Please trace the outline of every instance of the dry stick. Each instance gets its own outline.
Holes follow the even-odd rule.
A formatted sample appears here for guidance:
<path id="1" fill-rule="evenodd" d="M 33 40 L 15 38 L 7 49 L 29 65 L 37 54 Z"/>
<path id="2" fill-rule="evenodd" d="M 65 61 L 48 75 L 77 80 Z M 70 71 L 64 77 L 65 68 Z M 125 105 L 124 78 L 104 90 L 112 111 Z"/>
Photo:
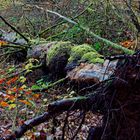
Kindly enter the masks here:
<path id="1" fill-rule="evenodd" d="M 131 59 L 139 57 L 138 56 L 134 54 L 135 55 L 118 55 L 105 57 L 100 57 L 103 59 L 107 59 L 111 61 L 119 59 L 125 59 L 130 58 Z"/>
<path id="2" fill-rule="evenodd" d="M 69 112 L 70 111 L 67 111 L 65 120 L 64 125 L 62 129 L 62 136 L 61 140 L 64 140 L 65 136 L 65 130 L 68 122 Z"/>
<path id="3" fill-rule="evenodd" d="M 12 51 L 1 54 L 0 53 L 0 57 L 10 54 L 16 53 L 22 51 L 20 50 L 15 50 L 17 51 Z"/>
<path id="4" fill-rule="evenodd" d="M 0 32 L 5 33 L 7 33 L 2 29 L 0 27 Z"/>
<path id="5" fill-rule="evenodd" d="M 95 34 L 94 32 L 90 31 L 90 29 L 85 27 L 70 19 L 56 12 L 49 10 L 45 10 L 49 13 L 51 13 L 56 15 L 68 22 L 74 25 L 76 25 L 83 30 L 87 32 L 87 34 L 88 34 L 97 39 L 104 43 L 106 43 L 106 44 L 111 46 L 116 49 L 119 49 L 123 51 L 127 54 L 134 54 L 134 51 L 132 50 L 130 50 L 121 46 L 122 45 L 119 45 L 110 41 Z"/>
<path id="6" fill-rule="evenodd" d="M 104 83 L 112 80 L 116 78 L 115 77 L 111 77 L 111 78 L 104 80 L 100 82 L 87 87 L 81 89 L 79 92 L 80 95 L 85 94 L 83 93 L 91 90 L 96 90 L 101 84 L 105 84 Z"/>
<path id="7" fill-rule="evenodd" d="M 9 48 L 17 48 L 23 50 L 25 50 L 27 47 L 27 45 L 23 45 L 17 44 L 11 43 L 13 44 L 8 44 L 2 45 L 2 47 Z"/>
<path id="8" fill-rule="evenodd" d="M 27 38 L 21 33 L 13 26 L 9 23 L 0 15 L 0 19 L 13 30 L 17 33 L 24 39 L 25 39 L 25 41 L 29 42 L 29 39 Z"/>

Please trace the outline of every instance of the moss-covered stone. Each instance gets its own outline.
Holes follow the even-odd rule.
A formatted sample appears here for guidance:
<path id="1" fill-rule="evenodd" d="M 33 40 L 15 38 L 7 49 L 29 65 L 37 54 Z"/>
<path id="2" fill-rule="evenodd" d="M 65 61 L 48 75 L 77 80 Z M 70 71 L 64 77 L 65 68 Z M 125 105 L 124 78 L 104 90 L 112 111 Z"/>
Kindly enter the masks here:
<path id="1" fill-rule="evenodd" d="M 96 52 L 96 50 L 94 50 L 91 46 L 87 44 L 82 44 L 84 45 L 80 45 L 72 47 L 70 57 L 68 61 L 70 62 L 68 63 L 74 62 L 72 61 L 77 61 L 81 59 L 83 55 L 89 52 Z"/>

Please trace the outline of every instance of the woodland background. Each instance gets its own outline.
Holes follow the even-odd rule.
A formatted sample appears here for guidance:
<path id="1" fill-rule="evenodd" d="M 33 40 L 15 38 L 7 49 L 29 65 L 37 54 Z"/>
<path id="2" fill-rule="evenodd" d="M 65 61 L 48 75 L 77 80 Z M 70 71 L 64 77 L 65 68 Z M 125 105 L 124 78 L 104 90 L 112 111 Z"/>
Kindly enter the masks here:
<path id="1" fill-rule="evenodd" d="M 68 139 L 74 140 L 111 139 L 117 140 L 132 139 L 140 139 L 140 125 L 139 121 L 140 113 L 140 90 L 139 86 L 140 82 L 140 75 L 139 71 L 140 59 L 140 2 L 139 0 L 0 0 L 0 140 L 8 139 L 11 140 L 18 138 L 39 140 Z"/>

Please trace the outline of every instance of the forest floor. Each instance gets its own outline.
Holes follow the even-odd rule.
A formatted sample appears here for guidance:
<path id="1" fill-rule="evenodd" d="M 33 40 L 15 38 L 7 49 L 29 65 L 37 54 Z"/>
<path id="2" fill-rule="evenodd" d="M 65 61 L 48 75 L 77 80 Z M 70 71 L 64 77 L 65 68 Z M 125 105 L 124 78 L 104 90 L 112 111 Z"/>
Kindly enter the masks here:
<path id="1" fill-rule="evenodd" d="M 6 98 L 0 104 L 4 107 L 0 107 L 0 137 L 4 137 L 6 135 L 10 134 L 15 130 L 27 120 L 34 118 L 34 117 L 42 114 L 47 111 L 47 105 L 52 102 L 57 100 L 66 99 L 74 96 L 72 95 L 76 93 L 75 91 L 70 89 L 68 86 L 64 85 L 53 87 L 53 88 L 40 93 L 39 92 L 29 93 L 31 92 L 26 92 L 22 93 L 22 91 L 17 91 L 20 97 L 20 99 L 16 98 L 15 94 L 12 91 L 11 85 L 8 85 L 8 87 L 5 87 L 7 91 L 8 95 L 4 94 L 3 89 L 4 84 L 3 82 L 0 86 L 1 89 L 0 96 Z M 50 140 L 57 139 L 61 139 L 63 131 L 62 132 L 65 123 L 66 115 L 68 113 L 64 113 L 59 116 L 58 117 L 53 119 L 48 122 L 43 123 L 36 127 L 32 130 L 27 132 L 23 138 L 26 139 L 35 139 L 41 140 L 45 139 Z M 86 140 L 88 135 L 89 128 L 93 127 L 94 126 L 100 126 L 102 123 L 102 116 L 99 114 L 94 114 L 91 112 L 87 112 L 85 118 L 84 122 L 78 134 L 75 138 L 75 139 L 82 140 Z M 67 135 L 65 135 L 65 139 L 70 139 L 76 132 L 81 121 L 83 117 L 83 112 L 81 111 L 77 111 L 75 112 L 69 112 L 68 123 L 69 121 L 67 130 L 65 130 Z M 32 84 L 36 85 L 31 81 L 26 81 L 22 87 L 26 85 L 27 86 L 25 87 L 33 85 Z M 13 78 L 13 82 L 11 83 L 14 88 L 17 87 L 18 83 Z M 1 74 L 3 70 L 0 70 Z M 3 109 L 6 107 L 8 109 Z M 26 94 L 27 95 L 22 95 L 22 94 Z M 10 65 L 7 66 L 11 67 Z M 9 104 L 10 102 L 10 105 L 6 105 Z M 11 78 L 9 81 L 10 82 Z"/>
<path id="2" fill-rule="evenodd" d="M 71 88 L 70 83 L 66 83 L 54 86 L 53 87 L 42 92 L 37 91 L 33 93 L 31 89 L 35 89 L 39 87 L 44 87 L 53 81 L 48 81 L 48 75 L 40 77 L 42 71 L 38 71 L 32 74 L 27 78 L 22 75 L 15 74 L 19 73 L 22 69 L 30 66 L 31 62 L 26 62 L 14 65 L 14 62 L 8 62 L 8 56 L 4 57 L 2 56 L 0 61 L 0 137 L 4 137 L 6 135 L 10 134 L 26 121 L 42 114 L 47 111 L 48 104 L 49 104 L 57 100 L 65 99 L 79 96 L 77 89 Z M 21 140 L 25 139 L 37 140 L 41 140 L 45 139 L 50 140 L 61 140 L 65 132 L 64 140 L 68 140 L 77 133 L 78 128 L 82 122 L 83 123 L 80 130 L 79 130 L 77 135 L 75 136 L 74 140 L 86 140 L 88 136 L 89 130 L 92 127 L 97 127 L 102 125 L 102 115 L 98 113 L 94 113 L 89 110 L 84 117 L 84 112 L 79 110 L 75 111 L 69 111 L 65 112 L 55 118 L 54 118 L 49 121 L 39 125 L 32 130 L 28 131 Z M 16 5 L 12 5 L 5 2 L 0 8 L 0 14 L 9 21 L 13 25 L 20 29 L 23 33 L 25 29 L 27 33 L 29 31 L 24 26 L 28 23 L 23 22 L 22 17 L 26 18 L 23 12 L 23 8 L 21 3 L 16 3 Z M 122 35 L 126 40 L 120 42 L 121 45 L 127 48 L 131 49 L 135 48 L 135 43 L 131 40 L 126 38 L 134 38 L 131 31 L 126 29 Z M 3 22 L 0 22 L 0 29 L 10 32 L 10 28 L 6 26 Z M 101 52 L 105 52 L 110 51 L 109 53 L 114 51 L 116 53 L 120 54 L 120 52 L 110 48 L 106 51 L 102 50 Z M 35 13 L 31 11 L 30 7 L 26 7 L 25 11 L 30 11 L 32 16 Z M 88 43 L 90 44 L 90 38 L 86 38 Z M 113 34 L 117 34 L 114 31 Z M 16 76 L 10 76 L 14 74 Z M 38 18 L 37 16 L 34 20 Z M 67 119 L 68 113 L 69 117 Z M 81 121 L 84 119 L 84 122 Z M 25 69 L 28 71 L 29 69 Z"/>

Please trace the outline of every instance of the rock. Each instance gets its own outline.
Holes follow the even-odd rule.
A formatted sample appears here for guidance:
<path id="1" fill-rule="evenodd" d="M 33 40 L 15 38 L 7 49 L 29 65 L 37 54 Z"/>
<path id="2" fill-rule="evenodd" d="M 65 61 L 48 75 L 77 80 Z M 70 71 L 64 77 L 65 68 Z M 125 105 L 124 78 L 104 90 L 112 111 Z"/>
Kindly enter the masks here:
<path id="1" fill-rule="evenodd" d="M 22 45 L 27 44 L 27 43 L 24 39 L 20 39 L 18 35 L 16 35 L 18 34 L 14 32 L 10 32 L 8 33 L 3 31 L 1 37 L 2 39 L 10 42 L 15 43 Z"/>
<path id="2" fill-rule="evenodd" d="M 14 32 L 9 32 L 11 33 L 4 32 L 6 33 L 3 33 L 1 38 L 7 41 L 14 42 L 17 38 L 16 33 Z"/>

